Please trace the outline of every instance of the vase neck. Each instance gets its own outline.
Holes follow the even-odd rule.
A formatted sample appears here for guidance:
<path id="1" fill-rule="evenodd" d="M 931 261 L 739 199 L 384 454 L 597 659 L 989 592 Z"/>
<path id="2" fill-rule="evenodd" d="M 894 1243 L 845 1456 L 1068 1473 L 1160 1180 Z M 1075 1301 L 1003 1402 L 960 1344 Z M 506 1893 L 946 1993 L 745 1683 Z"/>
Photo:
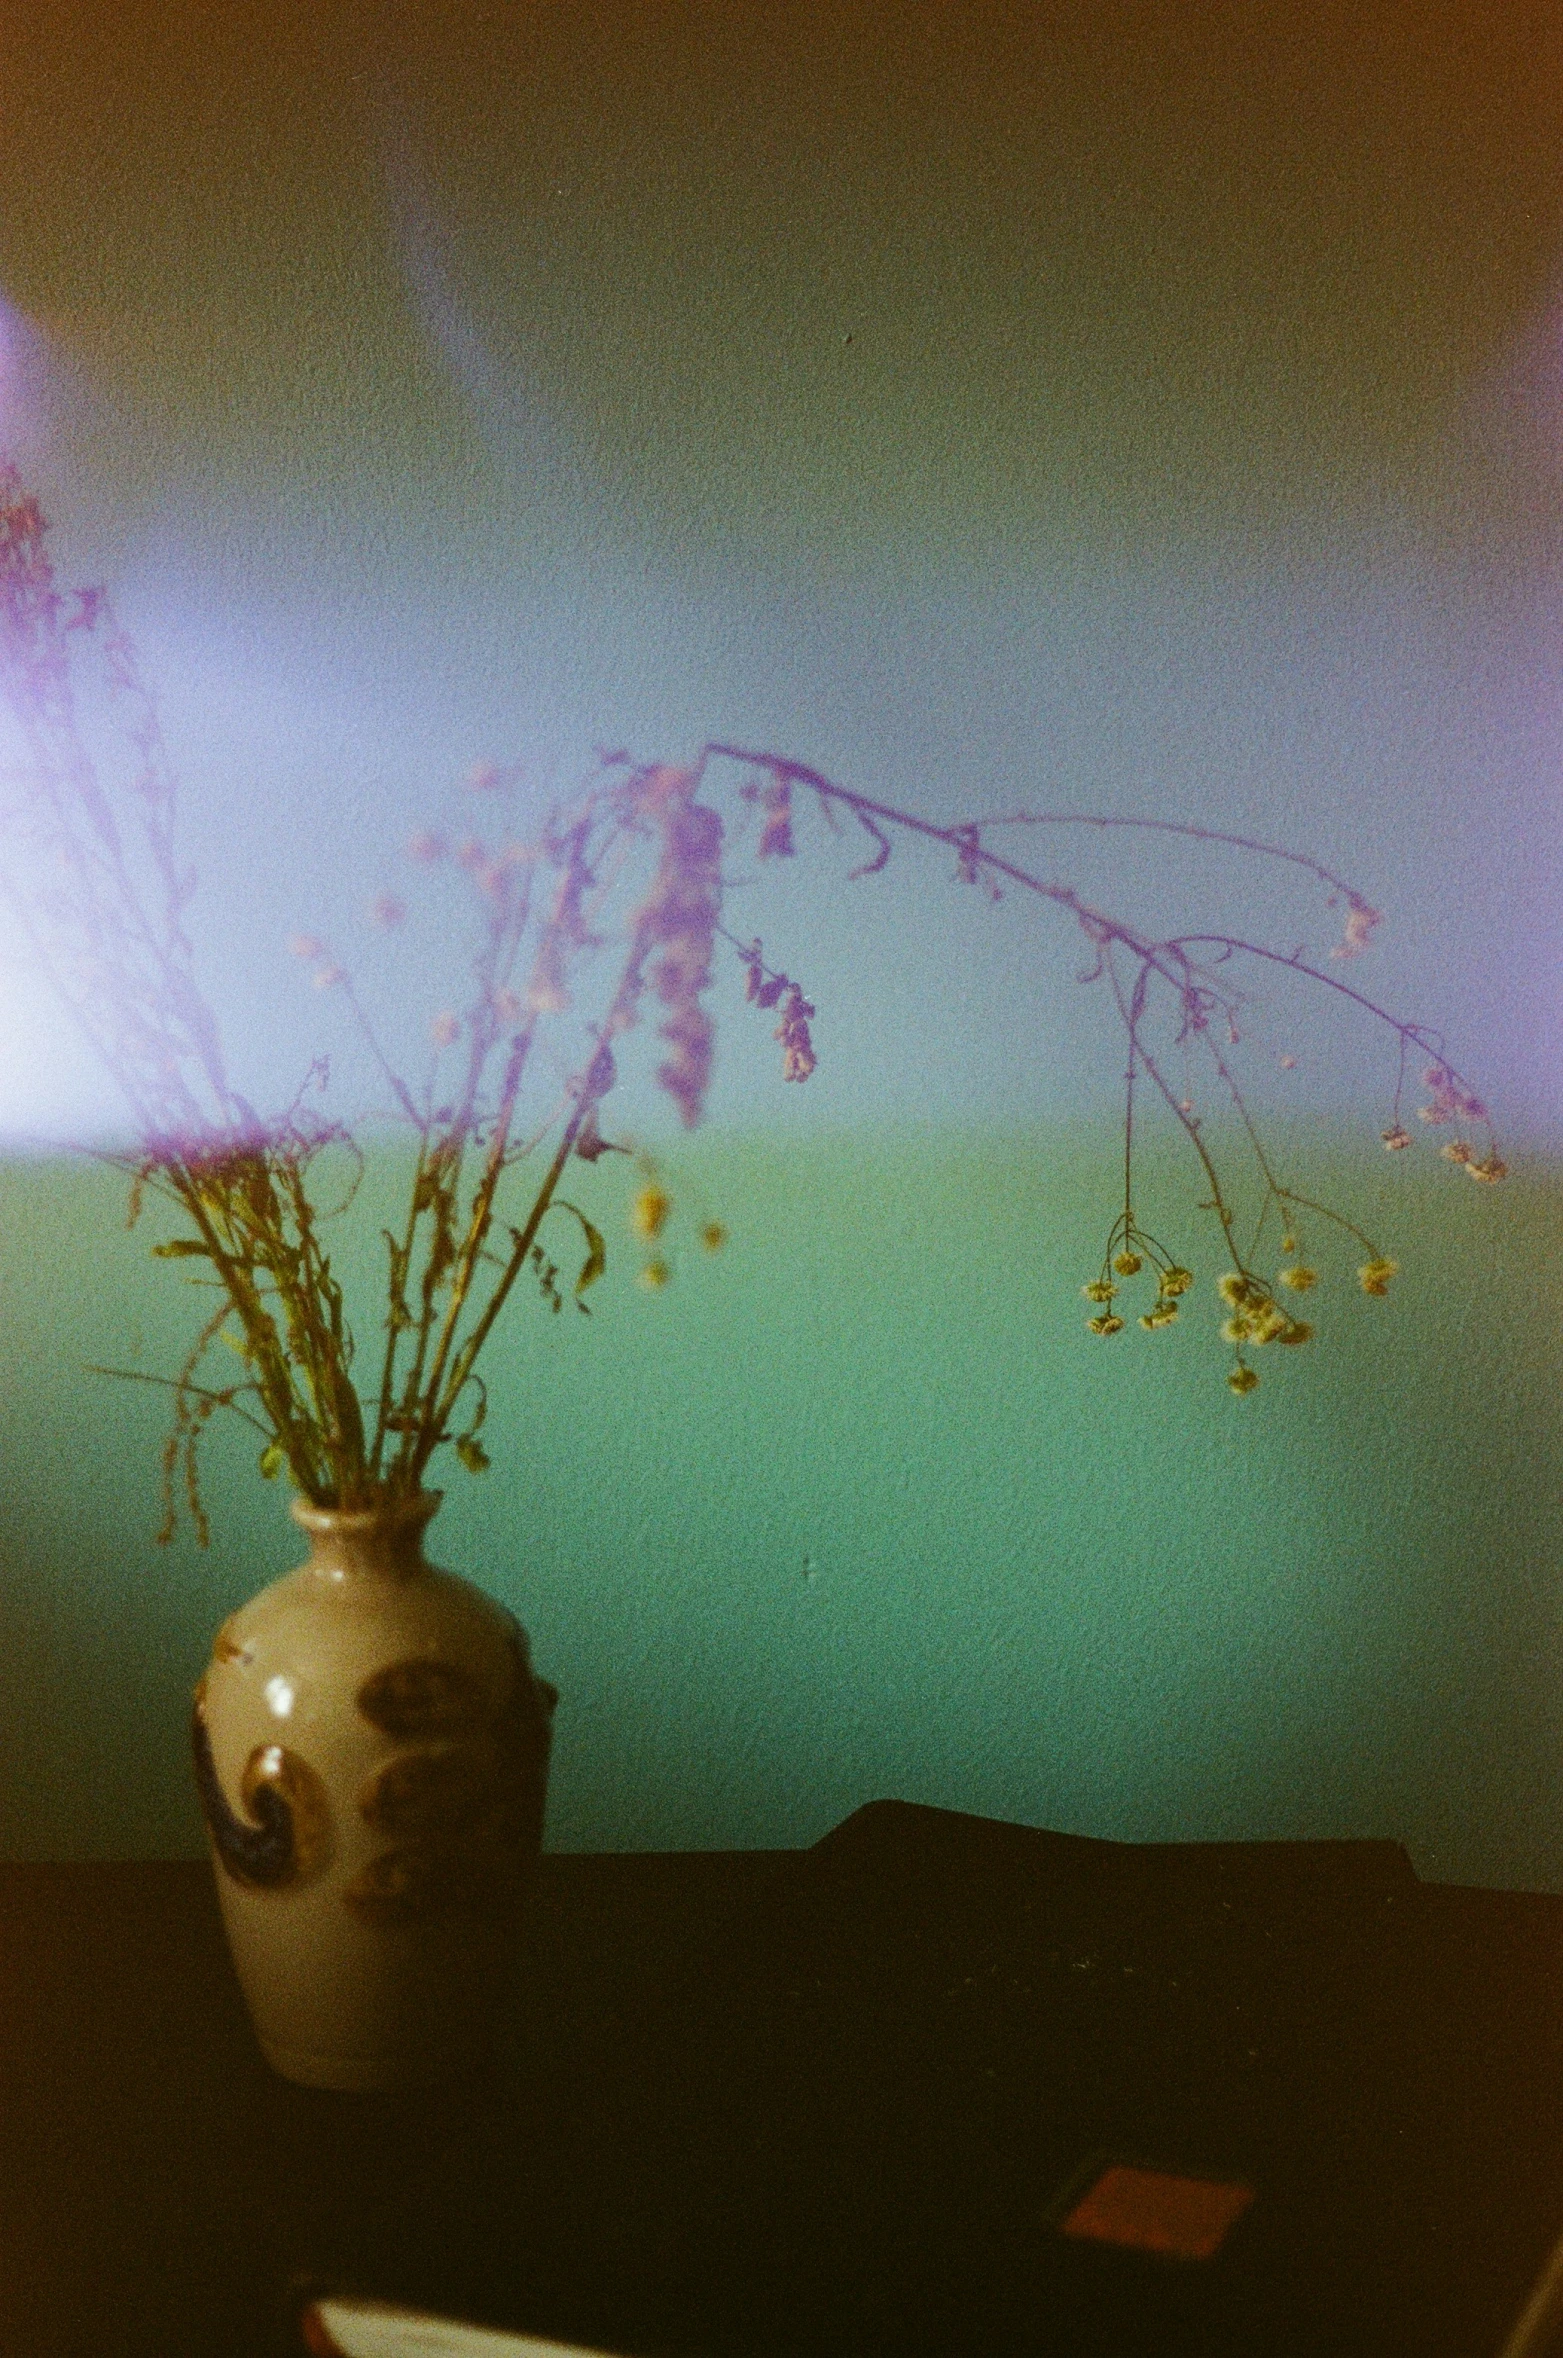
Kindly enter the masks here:
<path id="1" fill-rule="evenodd" d="M 321 1579 L 336 1583 L 361 1580 L 408 1581 L 427 1569 L 423 1554 L 423 1534 L 442 1500 L 440 1493 L 422 1493 L 411 1499 L 388 1503 L 365 1510 L 341 1510 L 318 1507 L 300 1498 L 291 1501 L 291 1516 L 308 1534 L 312 1548 L 306 1569 Z"/>

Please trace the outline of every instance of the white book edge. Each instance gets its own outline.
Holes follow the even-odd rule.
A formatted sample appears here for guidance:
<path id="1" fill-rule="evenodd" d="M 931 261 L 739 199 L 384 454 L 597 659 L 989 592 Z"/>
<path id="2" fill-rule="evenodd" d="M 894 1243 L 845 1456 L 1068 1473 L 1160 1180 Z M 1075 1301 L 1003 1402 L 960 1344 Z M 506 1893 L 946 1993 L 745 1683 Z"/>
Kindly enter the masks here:
<path id="1" fill-rule="evenodd" d="M 451 2320 L 377 2300 L 344 2296 L 317 2296 L 303 2312 L 304 2347 L 322 2358 L 609 2358 L 606 2354 L 540 2337 Z"/>

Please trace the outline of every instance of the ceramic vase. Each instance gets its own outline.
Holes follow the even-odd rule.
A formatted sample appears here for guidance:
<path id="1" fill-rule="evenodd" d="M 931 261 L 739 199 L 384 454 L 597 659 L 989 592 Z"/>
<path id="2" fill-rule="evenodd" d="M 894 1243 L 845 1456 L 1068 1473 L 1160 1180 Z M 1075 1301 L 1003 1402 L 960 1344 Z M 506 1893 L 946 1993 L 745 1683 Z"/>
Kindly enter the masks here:
<path id="1" fill-rule="evenodd" d="M 528 1875 L 540 1847 L 555 1690 L 532 1673 L 526 1636 L 512 1615 L 471 1583 L 425 1561 L 422 1540 L 440 1497 L 429 1492 L 400 1505 L 354 1514 L 292 1503 L 312 1546 L 308 1561 L 261 1592 L 223 1625 L 195 1699 L 192 1734 L 196 1774 L 233 1961 L 265 2056 L 282 2076 L 310 2087 L 381 2091 L 455 2077 L 479 2063 L 503 2021 Z"/>

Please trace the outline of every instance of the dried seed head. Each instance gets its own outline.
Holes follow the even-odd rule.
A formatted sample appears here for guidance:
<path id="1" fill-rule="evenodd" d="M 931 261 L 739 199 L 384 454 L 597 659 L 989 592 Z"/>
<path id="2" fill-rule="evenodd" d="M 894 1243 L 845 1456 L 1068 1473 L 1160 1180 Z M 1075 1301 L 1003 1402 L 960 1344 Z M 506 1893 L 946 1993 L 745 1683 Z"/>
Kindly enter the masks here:
<path id="1" fill-rule="evenodd" d="M 665 1226 L 672 1207 L 671 1199 L 661 1187 L 653 1183 L 642 1189 L 635 1198 L 631 1212 L 631 1223 L 635 1233 L 649 1240 L 658 1237 Z"/>
<path id="2" fill-rule="evenodd" d="M 1360 954 L 1369 947 L 1374 929 L 1382 920 L 1382 914 L 1360 898 L 1352 898 L 1345 921 L 1343 941 L 1332 948 L 1330 954 L 1333 959 L 1349 959 Z"/>

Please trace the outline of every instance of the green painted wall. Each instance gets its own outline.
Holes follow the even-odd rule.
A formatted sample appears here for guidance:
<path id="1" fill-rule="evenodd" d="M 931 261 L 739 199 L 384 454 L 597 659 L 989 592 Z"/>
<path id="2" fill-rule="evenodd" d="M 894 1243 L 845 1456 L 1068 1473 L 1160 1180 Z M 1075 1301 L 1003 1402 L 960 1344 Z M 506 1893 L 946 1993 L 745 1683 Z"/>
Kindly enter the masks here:
<path id="1" fill-rule="evenodd" d="M 1387 1302 L 1359 1294 L 1349 1253 L 1326 1252 L 1310 1350 L 1264 1356 L 1260 1391 L 1234 1402 L 1187 1173 L 1150 1165 L 1145 1213 L 1203 1275 L 1181 1329 L 1093 1340 L 1079 1295 L 1113 1208 L 1113 1135 L 1060 1129 L 1020 1136 L 887 1133 L 808 1140 L 705 1134 L 670 1158 L 677 1278 L 658 1296 L 636 1286 L 623 1165 L 600 1163 L 585 1183 L 616 1248 L 591 1320 L 518 1303 L 491 1363 L 493 1472 L 475 1481 L 453 1468 L 434 1552 L 511 1603 L 562 1694 L 548 1839 L 558 1848 L 772 1845 L 810 1841 L 859 1802 L 884 1793 L 1114 1837 L 1392 1834 L 1433 1877 L 1563 1888 L 1559 1590 L 1559 1168 L 1520 1160 L 1504 1190 L 1474 1190 L 1428 1152 L 1393 1159 L 1359 1142 L 1303 1146 L 1299 1181 L 1351 1208 L 1404 1266 Z M 0 1165 L 0 1460 L 3 1464 L 0 1852 L 12 1858 L 187 1855 L 201 1846 L 183 1758 L 187 1698 L 219 1618 L 298 1555 L 282 1492 L 259 1481 L 247 1435 L 211 1445 L 212 1550 L 154 1545 L 161 1397 L 82 1372 L 89 1359 L 173 1369 L 195 1301 L 124 1225 L 120 1180 L 92 1165 Z M 720 1258 L 679 1247 L 680 1226 L 709 1211 L 733 1231 Z M 358 1232 L 372 1239 L 389 1163 L 371 1171 Z"/>

